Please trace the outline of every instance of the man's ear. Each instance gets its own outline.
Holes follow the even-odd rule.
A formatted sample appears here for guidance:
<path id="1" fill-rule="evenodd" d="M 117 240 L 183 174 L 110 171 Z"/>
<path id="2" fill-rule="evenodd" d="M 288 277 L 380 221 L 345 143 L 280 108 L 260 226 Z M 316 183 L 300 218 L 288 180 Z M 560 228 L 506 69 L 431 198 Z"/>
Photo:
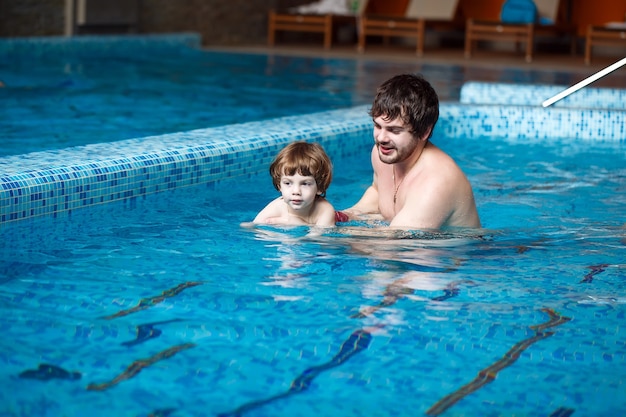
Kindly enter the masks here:
<path id="1" fill-rule="evenodd" d="M 430 127 L 426 133 L 420 140 L 425 141 L 426 141 L 430 138 L 433 128 L 434 127 Z"/>

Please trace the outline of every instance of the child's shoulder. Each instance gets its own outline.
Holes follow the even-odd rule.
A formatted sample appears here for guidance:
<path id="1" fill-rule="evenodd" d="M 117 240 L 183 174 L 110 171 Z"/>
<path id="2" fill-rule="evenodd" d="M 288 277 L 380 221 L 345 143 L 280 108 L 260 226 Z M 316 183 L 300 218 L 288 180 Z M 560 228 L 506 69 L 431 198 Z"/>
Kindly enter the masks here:
<path id="1" fill-rule="evenodd" d="M 334 206 L 324 197 L 321 197 L 321 196 L 316 199 L 316 205 L 318 205 L 320 207 L 326 208 L 330 208 L 334 210 Z"/>

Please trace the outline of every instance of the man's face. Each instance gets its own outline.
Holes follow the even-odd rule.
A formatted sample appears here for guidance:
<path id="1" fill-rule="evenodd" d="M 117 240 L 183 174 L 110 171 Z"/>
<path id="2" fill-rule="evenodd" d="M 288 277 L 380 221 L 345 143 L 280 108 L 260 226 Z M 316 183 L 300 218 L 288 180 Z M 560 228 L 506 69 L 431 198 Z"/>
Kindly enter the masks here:
<path id="1" fill-rule="evenodd" d="M 403 120 L 399 117 L 393 120 L 388 120 L 384 115 L 373 118 L 374 128 L 373 134 L 375 143 L 378 149 L 379 158 L 383 163 L 392 164 L 404 161 L 412 155 L 419 145 L 419 140 L 415 138 L 409 126 L 406 126 Z"/>

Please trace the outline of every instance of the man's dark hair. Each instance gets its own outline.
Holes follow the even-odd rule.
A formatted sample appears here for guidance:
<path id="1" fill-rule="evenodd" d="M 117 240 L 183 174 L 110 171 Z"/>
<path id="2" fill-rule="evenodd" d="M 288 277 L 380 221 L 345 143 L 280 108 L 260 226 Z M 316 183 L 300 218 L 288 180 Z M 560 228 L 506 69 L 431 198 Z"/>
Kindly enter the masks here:
<path id="1" fill-rule="evenodd" d="M 401 74 L 391 78 L 379 86 L 372 106 L 369 112 L 373 119 L 382 116 L 387 120 L 393 120 L 400 117 L 406 125 L 410 126 L 412 133 L 417 137 L 421 138 L 430 131 L 429 138 L 439 117 L 439 100 L 437 94 L 431 85 L 420 74 Z"/>

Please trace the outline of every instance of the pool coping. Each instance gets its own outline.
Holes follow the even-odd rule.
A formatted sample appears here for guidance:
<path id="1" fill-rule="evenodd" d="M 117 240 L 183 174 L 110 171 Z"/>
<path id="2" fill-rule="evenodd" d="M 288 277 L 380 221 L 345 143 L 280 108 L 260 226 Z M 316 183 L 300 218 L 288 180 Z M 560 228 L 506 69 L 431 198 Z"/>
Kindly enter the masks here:
<path id="1" fill-rule="evenodd" d="M 256 175 L 259 171 L 268 167 L 279 148 L 290 141 L 301 140 L 320 142 L 330 155 L 344 155 L 356 152 L 354 140 L 371 125 L 364 106 L 345 110 L 325 112 L 195 130 L 170 134 L 42 152 L 0 158 L 0 225 L 39 216 L 53 216 L 91 206 L 140 197 L 176 188 L 208 184 L 235 177 Z"/>

